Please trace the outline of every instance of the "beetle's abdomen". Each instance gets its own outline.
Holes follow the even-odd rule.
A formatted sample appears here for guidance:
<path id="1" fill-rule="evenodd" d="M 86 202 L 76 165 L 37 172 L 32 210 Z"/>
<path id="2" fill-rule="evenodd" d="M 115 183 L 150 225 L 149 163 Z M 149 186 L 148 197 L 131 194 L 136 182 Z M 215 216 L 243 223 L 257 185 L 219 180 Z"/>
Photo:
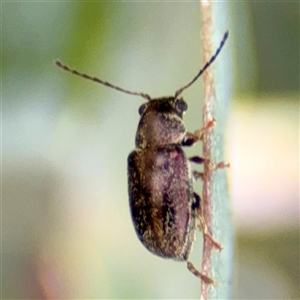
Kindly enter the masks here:
<path id="1" fill-rule="evenodd" d="M 128 157 L 129 198 L 133 222 L 137 235 L 146 248 L 155 254 L 167 258 L 172 258 L 178 260 L 186 260 L 190 252 L 194 234 L 194 224 L 195 220 L 191 211 L 193 191 L 188 161 L 182 149 L 177 144 L 160 147 L 134 150 Z"/>

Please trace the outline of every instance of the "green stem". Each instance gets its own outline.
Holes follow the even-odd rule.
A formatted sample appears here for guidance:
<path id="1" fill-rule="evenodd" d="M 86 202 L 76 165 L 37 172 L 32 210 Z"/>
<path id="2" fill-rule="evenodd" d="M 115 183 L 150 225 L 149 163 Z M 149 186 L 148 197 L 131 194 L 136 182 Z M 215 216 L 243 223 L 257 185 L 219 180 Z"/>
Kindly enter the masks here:
<path id="1" fill-rule="evenodd" d="M 220 252 L 216 251 L 209 239 L 205 238 L 203 246 L 202 268 L 201 273 L 210 276 L 216 283 L 216 285 L 210 285 L 202 282 L 201 287 L 201 299 L 205 300 L 212 299 L 230 299 L 231 293 L 231 279 L 233 255 L 233 232 L 232 223 L 230 215 L 230 205 L 228 195 L 226 173 L 229 169 L 223 169 L 213 170 L 207 161 L 204 166 L 203 205 L 203 210 L 206 223 L 209 230 L 215 240 L 223 246 L 223 250 Z M 203 74 L 204 86 L 204 97 L 203 120 L 204 126 L 213 119 L 217 120 L 215 128 L 206 132 L 203 138 L 203 156 L 216 163 L 224 160 L 224 139 L 229 100 L 231 99 L 230 94 L 230 71 L 228 67 L 229 48 L 230 42 L 228 42 L 219 56 L 216 63 Z M 226 2 L 216 2 L 214 3 L 210 0 L 200 0 L 201 18 L 202 22 L 201 35 L 203 47 L 203 63 L 208 62 L 217 47 L 213 42 L 217 42 L 214 38 L 221 40 L 224 33 L 229 29 L 226 21 L 228 6 Z"/>

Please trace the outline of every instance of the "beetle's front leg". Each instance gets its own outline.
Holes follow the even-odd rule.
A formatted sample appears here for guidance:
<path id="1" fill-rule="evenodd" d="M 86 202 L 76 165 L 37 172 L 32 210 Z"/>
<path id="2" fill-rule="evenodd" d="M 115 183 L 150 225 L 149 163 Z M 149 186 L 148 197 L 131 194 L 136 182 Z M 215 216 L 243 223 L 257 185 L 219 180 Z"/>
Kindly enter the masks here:
<path id="1" fill-rule="evenodd" d="M 207 123 L 207 125 L 202 128 L 197 130 L 193 133 L 189 132 L 187 132 L 182 142 L 182 146 L 192 146 L 197 142 L 201 140 L 202 140 L 204 132 L 215 126 L 216 122 L 213 118 L 212 120 Z"/>
<path id="2" fill-rule="evenodd" d="M 215 241 L 211 234 L 209 232 L 203 213 L 201 205 L 201 200 L 200 196 L 196 193 L 194 191 L 194 201 L 192 206 L 192 210 L 196 210 L 195 211 L 200 222 L 199 227 L 199 229 L 203 232 L 204 238 L 205 238 L 209 239 L 212 245 L 219 251 L 220 251 L 223 249 L 222 245 Z"/>

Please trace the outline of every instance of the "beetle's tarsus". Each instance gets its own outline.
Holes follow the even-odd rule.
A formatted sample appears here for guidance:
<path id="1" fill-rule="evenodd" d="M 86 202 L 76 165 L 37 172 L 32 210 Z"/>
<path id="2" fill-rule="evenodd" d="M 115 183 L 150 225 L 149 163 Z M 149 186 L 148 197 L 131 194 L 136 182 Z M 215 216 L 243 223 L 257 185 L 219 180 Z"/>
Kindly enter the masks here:
<path id="1" fill-rule="evenodd" d="M 220 169 L 226 168 L 230 168 L 230 163 L 226 163 L 222 161 L 218 163 L 217 163 L 214 168 L 215 170 Z"/>
<path id="2" fill-rule="evenodd" d="M 230 167 L 230 163 L 226 163 L 223 161 L 222 161 L 218 163 L 217 164 L 210 161 L 209 162 L 209 168 L 212 172 L 213 171 L 220 169 L 228 168 Z"/>

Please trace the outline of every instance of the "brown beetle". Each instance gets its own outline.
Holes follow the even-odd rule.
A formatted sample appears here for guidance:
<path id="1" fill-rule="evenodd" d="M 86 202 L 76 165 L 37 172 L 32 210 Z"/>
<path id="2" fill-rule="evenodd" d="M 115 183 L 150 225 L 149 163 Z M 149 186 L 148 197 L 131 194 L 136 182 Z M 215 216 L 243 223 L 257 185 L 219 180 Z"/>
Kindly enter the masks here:
<path id="1" fill-rule="evenodd" d="M 169 258 L 180 261 L 187 261 L 195 238 L 195 231 L 199 224 L 215 246 L 220 249 L 220 245 L 215 242 L 206 230 L 201 211 L 200 202 L 200 196 L 194 192 L 192 182 L 193 176 L 190 169 L 190 161 L 197 163 L 203 163 L 204 159 L 197 156 L 188 159 L 183 150 L 182 146 L 191 146 L 201 139 L 203 131 L 213 126 L 214 121 L 209 122 L 206 127 L 194 134 L 187 132 L 182 119 L 184 113 L 187 109 L 187 104 L 179 95 L 187 88 L 193 84 L 218 56 L 228 36 L 228 32 L 226 32 L 216 52 L 193 79 L 186 85 L 176 91 L 175 96 L 153 99 L 147 94 L 134 92 L 126 90 L 94 77 L 80 73 L 56 60 L 56 64 L 63 69 L 72 73 L 129 94 L 143 97 L 148 101 L 139 107 L 139 113 L 141 117 L 136 134 L 136 149 L 128 156 L 128 175 L 129 199 L 133 223 L 138 237 L 145 247 L 153 253 L 164 258 Z M 195 274 L 210 284 L 210 279 L 196 271 L 190 262 L 187 267 Z"/>

